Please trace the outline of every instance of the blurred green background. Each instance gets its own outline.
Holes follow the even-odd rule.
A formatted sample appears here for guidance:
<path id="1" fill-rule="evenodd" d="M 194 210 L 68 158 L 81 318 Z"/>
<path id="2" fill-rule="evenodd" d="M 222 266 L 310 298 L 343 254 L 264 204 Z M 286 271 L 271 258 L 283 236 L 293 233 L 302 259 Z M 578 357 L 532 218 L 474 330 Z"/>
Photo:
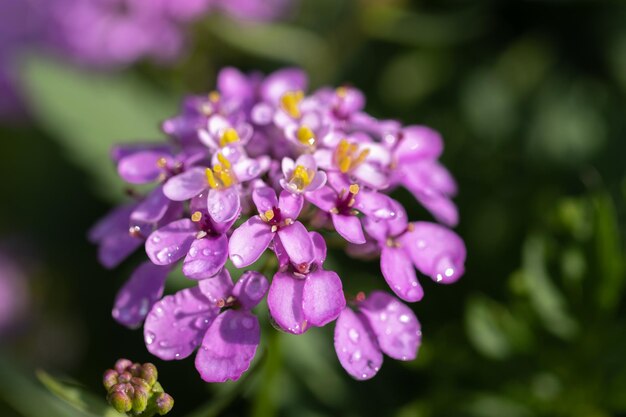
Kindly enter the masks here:
<path id="1" fill-rule="evenodd" d="M 157 364 L 162 384 L 176 401 L 172 416 L 356 416 L 437 417 L 626 416 L 626 261 L 624 255 L 626 184 L 626 6 L 618 2 L 482 2 L 303 0 L 292 19 L 278 23 L 246 25 L 213 15 L 190 27 L 190 54 L 169 68 L 145 62 L 115 73 L 92 73 L 44 56 L 28 56 L 20 73 L 32 119 L 0 126 L 0 241 L 27 276 L 32 300 L 20 327 L 0 341 L 0 408 L 2 416 L 113 415 L 104 405 L 100 374 L 120 357 Z M 376 379 L 358 383 L 345 374 L 333 354 L 332 328 L 314 329 L 302 336 L 283 335 L 265 326 L 254 370 L 235 383 L 211 386 L 200 381 L 191 360 L 162 362 L 145 351 L 142 332 L 123 329 L 109 316 L 114 296 L 141 255 L 110 272 L 102 268 L 85 236 L 88 228 L 125 194 L 107 154 L 112 143 L 163 138 L 158 123 L 175 112 L 183 94 L 211 90 L 218 70 L 225 65 L 268 72 L 286 65 L 300 65 L 310 73 L 313 88 L 349 82 L 367 93 L 367 110 L 375 116 L 428 125 L 442 132 L 446 147 L 442 160 L 459 182 L 460 233 L 469 248 L 465 275 L 456 285 L 444 287 L 422 279 L 427 297 L 412 307 L 422 323 L 423 343 L 416 362 L 402 363 L 387 359 Z M 351 288 L 384 284 L 373 263 L 355 262 L 337 253 L 329 261 Z M 414 219 L 431 219 L 408 194 L 398 193 Z M 168 292 L 188 284 L 176 277 L 169 281 Z"/>

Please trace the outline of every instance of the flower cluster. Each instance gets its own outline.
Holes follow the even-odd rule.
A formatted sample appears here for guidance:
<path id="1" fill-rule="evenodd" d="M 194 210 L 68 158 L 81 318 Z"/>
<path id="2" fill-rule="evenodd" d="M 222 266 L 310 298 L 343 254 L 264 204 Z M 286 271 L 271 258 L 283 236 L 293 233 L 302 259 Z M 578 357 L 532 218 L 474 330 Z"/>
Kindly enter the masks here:
<path id="1" fill-rule="evenodd" d="M 157 414 L 165 415 L 173 408 L 174 400 L 169 394 L 165 393 L 161 385 L 158 381 L 158 373 L 156 367 L 150 363 L 141 364 L 132 362 L 127 359 L 119 359 L 115 364 L 114 369 L 108 369 L 103 376 L 103 384 L 107 392 L 107 401 L 119 412 L 134 416 L 150 417 Z"/>
<path id="2" fill-rule="evenodd" d="M 183 359 L 199 348 L 195 364 L 204 381 L 217 382 L 238 378 L 249 367 L 260 338 L 260 325 L 252 310 L 266 294 L 271 321 L 280 329 L 296 335 L 335 321 L 335 348 L 341 364 L 355 379 L 369 379 L 380 369 L 383 353 L 398 360 L 415 359 L 421 338 L 420 325 L 411 309 L 393 296 L 381 291 L 353 296 L 346 303 L 340 275 L 324 267 L 327 250 L 325 237 L 337 231 L 350 255 L 369 259 L 380 255 L 380 272 L 395 295 L 406 302 L 418 302 L 423 296 L 416 270 L 440 283 L 453 283 L 464 273 L 465 249 L 463 241 L 446 226 L 425 221 L 410 222 L 403 206 L 387 194 L 397 187 L 404 187 L 443 224 L 454 226 L 458 216 L 451 198 L 456 191 L 455 182 L 438 160 L 443 148 L 441 136 L 430 128 L 377 119 L 364 112 L 365 96 L 354 87 L 322 88 L 307 96 L 307 75 L 299 69 L 287 68 L 264 77 L 257 73 L 247 75 L 228 67 L 218 75 L 216 92 L 185 98 L 180 113 L 162 124 L 168 143 L 120 145 L 111 152 L 120 176 L 129 184 L 154 184 L 152 191 L 113 211 L 91 229 L 90 239 L 99 245 L 99 258 L 106 267 L 113 267 L 143 244 L 149 260 L 140 265 L 117 295 L 112 316 L 129 328 L 143 325 L 147 350 L 164 360 Z M 167 273 L 180 262 L 185 276 L 199 284 L 162 298 Z M 268 252 L 266 266 L 262 271 L 247 270 L 234 284 L 226 265 L 229 261 L 235 269 L 247 269 Z M 275 273 L 270 282 L 261 273 Z M 267 271 L 267 265 L 275 265 L 275 271 Z"/>

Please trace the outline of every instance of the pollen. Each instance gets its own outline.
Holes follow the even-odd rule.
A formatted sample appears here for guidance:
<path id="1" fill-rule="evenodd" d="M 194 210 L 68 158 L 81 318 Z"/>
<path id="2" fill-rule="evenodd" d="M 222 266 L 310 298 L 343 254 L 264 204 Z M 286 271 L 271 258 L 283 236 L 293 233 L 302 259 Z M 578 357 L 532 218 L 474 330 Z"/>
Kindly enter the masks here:
<path id="1" fill-rule="evenodd" d="M 212 91 L 208 94 L 208 98 L 210 102 L 217 103 L 220 99 L 221 97 L 218 91 Z"/>
<path id="2" fill-rule="evenodd" d="M 158 159 L 156 165 L 157 163 L 157 167 L 162 169 L 166 167 L 167 166 L 167 162 L 166 158 L 162 157 Z"/>
<path id="3" fill-rule="evenodd" d="M 336 91 L 337 96 L 341 98 L 345 98 L 347 94 L 348 90 L 346 87 L 342 86 L 337 88 Z"/>
<path id="4" fill-rule="evenodd" d="M 274 211 L 271 209 L 264 212 L 264 216 L 266 220 L 267 221 L 271 221 L 274 217 Z"/>
<path id="5" fill-rule="evenodd" d="M 229 144 L 239 142 L 240 139 L 238 134 L 236 130 L 232 128 L 227 128 L 224 132 L 221 137 L 219 143 L 221 148 L 222 147 L 226 146 Z"/>
<path id="6" fill-rule="evenodd" d="M 316 173 L 308 171 L 301 165 L 297 165 L 293 172 L 290 182 L 292 184 L 299 190 L 304 190 L 311 182 L 315 174 Z"/>
<path id="7" fill-rule="evenodd" d="M 202 218 L 202 213 L 199 211 L 197 211 L 192 214 L 191 219 L 194 222 L 199 222 Z"/>
<path id="8" fill-rule="evenodd" d="M 301 114 L 299 107 L 299 105 L 303 98 L 305 94 L 301 91 L 292 91 L 284 94 L 281 98 L 280 102 L 281 108 L 293 118 L 300 118 Z"/>
<path id="9" fill-rule="evenodd" d="M 349 187 L 349 192 L 353 195 L 359 194 L 358 193 L 360 189 L 358 184 L 351 184 Z"/>
<path id="10" fill-rule="evenodd" d="M 349 143 L 346 139 L 342 139 L 339 144 L 338 144 L 334 155 L 337 166 L 342 173 L 347 173 L 355 168 L 363 162 L 364 162 L 369 155 L 369 149 L 359 150 L 359 146 L 353 143 Z"/>
<path id="11" fill-rule="evenodd" d="M 298 128 L 297 133 L 297 137 L 298 141 L 304 145 L 313 146 L 316 142 L 316 138 L 314 132 L 307 126 L 303 125 Z"/>
<path id="12" fill-rule="evenodd" d="M 232 186 L 235 182 L 235 178 L 233 174 L 230 170 L 232 164 L 220 153 L 217 154 L 218 163 L 214 165 L 213 169 L 207 168 L 206 173 L 207 182 L 212 189 L 225 188 Z"/>

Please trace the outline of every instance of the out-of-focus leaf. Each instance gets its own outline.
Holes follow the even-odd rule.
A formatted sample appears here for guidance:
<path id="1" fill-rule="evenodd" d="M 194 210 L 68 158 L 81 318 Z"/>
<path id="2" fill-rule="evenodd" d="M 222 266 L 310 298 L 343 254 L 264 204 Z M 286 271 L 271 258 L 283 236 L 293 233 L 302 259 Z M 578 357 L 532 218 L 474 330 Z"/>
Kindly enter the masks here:
<path id="1" fill-rule="evenodd" d="M 474 296 L 469 299 L 466 307 L 465 322 L 467 335 L 476 349 L 484 355 L 496 359 L 504 359 L 516 351 L 524 350 L 530 342 L 531 336 L 526 324 L 513 316 L 507 309 L 494 301 L 482 296 Z"/>
<path id="2" fill-rule="evenodd" d="M 522 263 L 523 271 L 521 277 L 526 291 L 535 310 L 548 330 L 559 337 L 566 339 L 570 338 L 578 332 L 578 325 L 568 312 L 565 299 L 553 282 L 548 273 L 545 260 L 546 243 L 544 237 L 537 235 L 532 235 L 524 242 Z"/>
<path id="3" fill-rule="evenodd" d="M 252 408 L 251 416 L 256 417 L 271 417 L 277 415 L 282 392 L 279 392 L 280 384 L 275 383 L 280 377 L 282 365 L 281 357 L 279 335 L 275 332 L 267 336 L 267 356 L 259 375 L 261 381 L 255 393 Z"/>
<path id="4" fill-rule="evenodd" d="M 595 217 L 595 246 L 599 269 L 597 279 L 598 284 L 596 297 L 599 307 L 604 310 L 613 311 L 617 306 L 621 297 L 626 279 L 623 249 L 620 239 L 619 226 L 614 204 L 610 196 L 603 194 L 594 199 Z"/>
<path id="5" fill-rule="evenodd" d="M 544 39 L 539 39 L 535 37 L 524 37 L 509 46 L 504 53 L 500 56 L 496 69 L 502 80 L 520 97 L 525 96 L 538 86 L 546 75 L 552 63 L 552 56 L 549 43 Z"/>
<path id="6" fill-rule="evenodd" d="M 252 54 L 300 66 L 307 70 L 309 74 L 316 83 L 328 80 L 328 70 L 333 68 L 333 61 L 329 49 L 322 39 L 314 33 L 298 27 L 285 24 L 274 23 L 268 24 L 235 21 L 222 16 L 216 16 L 207 21 L 207 27 L 213 35 L 230 44 Z"/>
<path id="7" fill-rule="evenodd" d="M 19 370 L 11 363 L 6 355 L 3 352 L 0 356 L 0 397 L 13 408 L 25 417 L 95 417 L 99 415 L 77 409 L 66 402 L 55 396 L 40 385 L 36 381 Z"/>
<path id="8" fill-rule="evenodd" d="M 124 194 L 119 191 L 123 184 L 117 177 L 116 171 L 109 159 L 110 149 L 115 143 L 142 141 L 161 141 L 162 134 L 158 130 L 159 123 L 174 112 L 176 102 L 167 103 L 164 98 L 133 77 L 121 74 L 107 76 L 80 70 L 47 58 L 33 56 L 26 60 L 21 74 L 27 93 L 28 105 L 37 120 L 52 133 L 75 163 L 86 170 L 97 181 L 96 186 L 99 194 L 116 201 Z"/>
<path id="9" fill-rule="evenodd" d="M 67 402 L 79 410 L 106 417 L 122 417 L 126 415 L 118 412 L 107 404 L 104 399 L 104 394 L 102 397 L 98 397 L 81 387 L 62 382 L 60 380 L 53 377 L 44 371 L 38 370 L 36 375 L 40 382 L 52 393 L 61 399 Z"/>
<path id="10" fill-rule="evenodd" d="M 479 396 L 467 407 L 467 411 L 473 416 L 480 417 L 532 417 L 534 414 L 523 405 L 503 396 L 498 396 L 490 394 L 484 394 Z"/>

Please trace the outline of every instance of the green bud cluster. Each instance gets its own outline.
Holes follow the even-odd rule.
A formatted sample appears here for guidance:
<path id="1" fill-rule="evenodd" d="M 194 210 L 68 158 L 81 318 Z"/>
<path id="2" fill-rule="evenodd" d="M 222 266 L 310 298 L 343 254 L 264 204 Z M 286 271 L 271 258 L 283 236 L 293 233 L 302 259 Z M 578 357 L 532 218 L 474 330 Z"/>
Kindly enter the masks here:
<path id="1" fill-rule="evenodd" d="M 174 402 L 173 398 L 164 391 L 158 380 L 158 373 L 155 365 L 148 363 L 142 364 L 134 363 L 127 359 L 119 359 L 115 364 L 114 368 L 106 370 L 103 376 L 103 384 L 107 392 L 107 401 L 119 412 L 126 413 L 131 416 L 151 417 L 157 414 L 165 415 L 172 409 Z"/>

